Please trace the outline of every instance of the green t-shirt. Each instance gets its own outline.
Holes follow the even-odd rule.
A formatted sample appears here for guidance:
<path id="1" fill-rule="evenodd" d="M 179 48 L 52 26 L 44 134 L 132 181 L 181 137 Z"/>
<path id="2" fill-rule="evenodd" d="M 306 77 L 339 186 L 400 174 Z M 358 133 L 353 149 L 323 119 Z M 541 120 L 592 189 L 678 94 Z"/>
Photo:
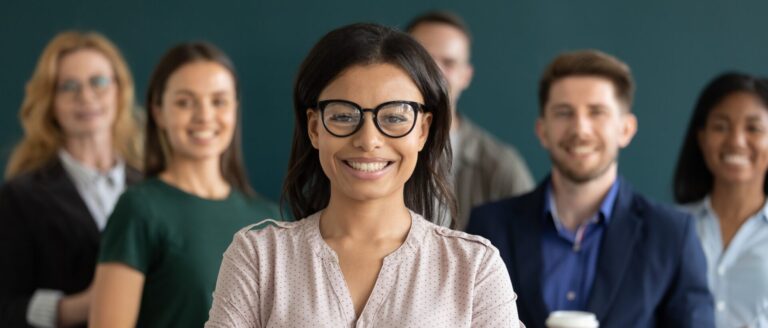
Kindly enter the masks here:
<path id="1" fill-rule="evenodd" d="M 275 205 L 260 198 L 249 198 L 233 189 L 226 199 L 210 201 L 182 191 L 154 177 L 128 189 L 120 198 L 109 220 L 104 232 L 99 262 L 121 262 L 143 273 L 145 278 L 137 327 L 202 327 L 207 319 L 223 254 L 237 231 L 250 224 L 256 223 L 266 218 L 279 219 L 279 211 Z"/>

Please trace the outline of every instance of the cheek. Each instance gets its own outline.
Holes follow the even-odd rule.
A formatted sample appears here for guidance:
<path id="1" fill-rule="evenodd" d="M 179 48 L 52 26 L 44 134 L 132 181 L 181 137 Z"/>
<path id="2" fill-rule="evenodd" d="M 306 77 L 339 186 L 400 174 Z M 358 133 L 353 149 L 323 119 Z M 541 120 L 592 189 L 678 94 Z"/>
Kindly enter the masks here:
<path id="1" fill-rule="evenodd" d="M 107 92 L 102 99 L 104 103 L 103 103 L 106 107 L 115 111 L 116 111 L 117 107 L 117 105 L 119 102 L 119 96 L 117 91 L 113 88 Z"/>

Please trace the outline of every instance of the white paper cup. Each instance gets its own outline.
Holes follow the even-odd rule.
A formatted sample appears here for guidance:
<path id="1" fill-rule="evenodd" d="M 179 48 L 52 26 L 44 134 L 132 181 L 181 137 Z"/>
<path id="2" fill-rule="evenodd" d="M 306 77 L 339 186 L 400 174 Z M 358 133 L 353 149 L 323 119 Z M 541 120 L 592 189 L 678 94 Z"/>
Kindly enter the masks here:
<path id="1" fill-rule="evenodd" d="M 593 313 L 578 311 L 555 311 L 550 314 L 545 323 L 548 328 L 598 328 L 600 324 Z"/>

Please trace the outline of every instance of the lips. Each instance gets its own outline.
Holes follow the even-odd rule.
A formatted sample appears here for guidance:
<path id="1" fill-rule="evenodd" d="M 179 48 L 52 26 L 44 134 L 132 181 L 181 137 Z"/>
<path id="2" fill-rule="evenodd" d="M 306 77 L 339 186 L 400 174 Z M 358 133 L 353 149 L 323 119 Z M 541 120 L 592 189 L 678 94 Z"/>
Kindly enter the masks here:
<path id="1" fill-rule="evenodd" d="M 348 166 L 355 170 L 365 172 L 377 172 L 382 170 L 386 168 L 392 162 L 388 161 L 363 161 L 349 160 L 345 160 L 344 163 Z"/>
<path id="2" fill-rule="evenodd" d="M 190 134 L 193 138 L 203 140 L 208 140 L 214 138 L 217 134 L 217 132 L 213 130 L 199 130 L 195 131 L 191 131 Z"/>
<path id="3" fill-rule="evenodd" d="M 79 120 L 86 120 L 91 119 L 95 117 L 97 117 L 103 113 L 99 110 L 81 110 L 83 111 L 78 111 L 74 113 L 75 118 Z"/>
<path id="4" fill-rule="evenodd" d="M 585 155 L 590 153 L 594 151 L 595 148 L 592 146 L 574 146 L 569 148 L 570 152 L 576 155 Z"/>
<path id="5" fill-rule="evenodd" d="M 749 158 L 748 156 L 740 154 L 726 154 L 722 156 L 722 158 L 723 162 L 727 164 L 734 165 L 747 165 L 750 163 Z"/>

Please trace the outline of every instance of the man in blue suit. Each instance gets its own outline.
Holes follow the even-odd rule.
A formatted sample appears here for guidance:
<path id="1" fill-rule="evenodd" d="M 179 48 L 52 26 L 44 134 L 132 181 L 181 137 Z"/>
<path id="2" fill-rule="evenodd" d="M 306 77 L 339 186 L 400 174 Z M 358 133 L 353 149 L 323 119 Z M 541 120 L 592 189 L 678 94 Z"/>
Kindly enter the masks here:
<path id="1" fill-rule="evenodd" d="M 533 191 L 524 195 L 484 205 L 473 210 L 467 232 L 487 237 L 498 249 L 506 264 L 518 296 L 518 308 L 521 320 L 529 327 L 542 327 L 550 312 L 558 310 L 576 310 L 592 312 L 596 315 L 601 327 L 714 327 L 713 302 L 707 287 L 705 260 L 691 218 L 669 207 L 650 201 L 633 190 L 629 183 L 617 174 L 617 161 L 619 150 L 629 145 L 637 130 L 637 119 L 631 112 L 634 83 L 628 66 L 613 56 L 592 50 L 566 53 L 557 57 L 545 70 L 539 85 L 540 114 L 536 124 L 536 132 L 541 144 L 549 153 L 552 163 L 551 174 Z"/>

